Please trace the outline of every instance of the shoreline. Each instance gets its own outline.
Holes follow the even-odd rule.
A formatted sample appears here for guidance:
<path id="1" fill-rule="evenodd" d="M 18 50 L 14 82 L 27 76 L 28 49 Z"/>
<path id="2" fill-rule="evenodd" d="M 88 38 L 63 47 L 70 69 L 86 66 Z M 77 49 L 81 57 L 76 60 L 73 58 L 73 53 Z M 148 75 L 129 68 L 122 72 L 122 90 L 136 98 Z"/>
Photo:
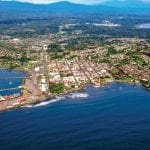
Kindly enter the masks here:
<path id="1" fill-rule="evenodd" d="M 27 105 L 34 105 L 38 104 L 42 102 L 52 101 L 54 99 L 58 97 L 65 96 L 65 95 L 80 91 L 81 90 L 83 90 L 83 88 L 79 88 L 77 89 L 73 89 L 75 90 L 68 91 L 64 93 L 59 94 L 52 96 L 48 96 L 44 98 L 45 97 L 41 98 L 32 100 L 31 99 L 27 101 L 30 101 L 23 104 L 19 104 L 15 106 L 14 106 L 11 108 L 7 108 L 3 110 L 0 110 L 0 112 L 5 112 L 6 111 L 15 109 L 20 108 Z"/>
<path id="2" fill-rule="evenodd" d="M 146 89 L 150 89 L 145 87 L 142 84 L 133 82 L 129 82 L 121 80 L 107 79 L 102 85 L 98 85 L 90 83 L 86 83 L 80 87 L 72 89 L 69 90 L 59 94 L 49 95 L 51 96 L 44 96 L 46 95 L 39 96 L 36 98 L 30 98 L 33 96 L 29 97 L 26 98 L 22 96 L 21 95 L 20 99 L 21 97 L 26 99 L 26 101 L 25 102 L 10 106 L 9 105 L 3 109 L 2 110 L 0 106 L 0 112 L 2 112 L 12 109 L 20 108 L 27 105 L 34 105 L 38 104 L 42 102 L 50 101 L 57 97 L 66 95 L 72 93 L 85 89 L 87 85 L 90 85 L 95 86 L 101 88 L 101 87 L 105 87 L 110 86 L 110 84 L 114 82 L 125 83 L 136 85 L 143 87 Z M 19 71 L 24 73 L 28 76 L 30 75 L 29 71 Z M 21 86 L 23 87 L 27 79 L 23 79 L 25 80 L 22 80 L 22 82 Z M 6 101 L 0 101 L 0 104 L 4 105 L 2 103 Z M 8 69 L 6 68 L 0 68 L 3 69 Z M 17 70 L 12 70 L 15 71 Z M 7 101 L 9 101 L 8 99 Z"/>
<path id="3" fill-rule="evenodd" d="M 32 100 L 28 100 L 30 101 L 23 104 L 17 105 L 11 108 L 8 108 L 4 110 L 0 111 L 0 112 L 4 112 L 10 110 L 16 109 L 29 105 L 34 105 L 32 106 L 39 104 L 43 102 L 52 101 L 54 101 L 52 100 L 58 97 L 65 96 L 68 94 L 69 94 L 73 93 L 78 92 L 85 89 L 86 87 L 86 86 L 90 85 L 94 87 L 95 87 L 95 86 L 100 88 L 105 87 L 109 87 L 111 83 L 115 82 L 124 83 L 135 85 L 143 87 L 144 86 L 142 86 L 139 84 L 132 83 L 119 81 L 117 80 L 112 80 L 106 83 L 108 84 L 104 86 L 97 86 L 93 84 L 85 84 L 84 87 L 80 88 L 79 88 L 65 92 L 66 93 L 57 94 L 53 96 L 48 96 L 44 98 L 45 97 L 41 98 Z M 147 89 L 146 87 L 145 89 Z"/>

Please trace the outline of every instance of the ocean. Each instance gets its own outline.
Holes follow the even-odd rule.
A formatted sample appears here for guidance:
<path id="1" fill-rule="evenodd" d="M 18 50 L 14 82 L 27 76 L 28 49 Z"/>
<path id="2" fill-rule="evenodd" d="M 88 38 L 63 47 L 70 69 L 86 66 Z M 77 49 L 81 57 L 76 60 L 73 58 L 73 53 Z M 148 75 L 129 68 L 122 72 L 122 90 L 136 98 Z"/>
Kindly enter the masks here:
<path id="1" fill-rule="evenodd" d="M 11 79 L 7 80 L 0 80 L 0 90 L 5 89 L 15 88 L 21 85 L 22 83 L 22 79 Z M 7 69 L 0 68 L 0 78 L 4 78 L 15 77 L 23 77 L 27 75 L 23 72 L 16 71 L 12 71 Z M 4 91 L 0 91 L 0 94 L 1 96 L 6 95 L 11 95 L 15 93 L 21 93 L 21 90 L 17 89 L 17 90 Z"/>
<path id="2" fill-rule="evenodd" d="M 44 102 L 34 105 L 30 105 L 20 108 L 0 113 L 0 150 L 61 150 L 59 149 L 68 150 L 150 150 L 150 91 L 140 86 L 124 83 L 114 82 L 108 87 L 99 88 L 88 85 L 85 90 L 58 97 L 50 101 Z"/>
<path id="3" fill-rule="evenodd" d="M 57 97 L 51 101 L 43 102 L 36 105 L 30 105 L 21 108 L 0 113 L 0 150 L 58 150 L 62 149 L 67 150 L 134 150 L 149 150 L 150 146 L 150 91 L 142 87 L 124 83 L 119 83 L 112 83 L 110 87 L 97 88 L 90 85 L 86 87 L 86 90 L 73 93 L 59 97 Z"/>

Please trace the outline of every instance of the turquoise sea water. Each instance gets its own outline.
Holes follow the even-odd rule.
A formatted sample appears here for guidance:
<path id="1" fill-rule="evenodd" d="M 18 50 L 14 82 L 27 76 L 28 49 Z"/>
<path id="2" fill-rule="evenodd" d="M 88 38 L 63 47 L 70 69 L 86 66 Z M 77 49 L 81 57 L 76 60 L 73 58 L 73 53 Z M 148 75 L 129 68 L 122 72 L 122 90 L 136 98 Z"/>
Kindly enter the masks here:
<path id="1" fill-rule="evenodd" d="M 41 103 L 36 105 L 28 106 L 18 109 L 0 113 L 0 150 L 61 150 L 59 149 L 68 150 L 149 150 L 150 146 L 150 91 L 143 88 L 143 87 L 122 83 L 112 83 L 110 87 L 98 88 L 88 85 L 85 91 L 81 91 L 56 98 L 51 101 Z"/>

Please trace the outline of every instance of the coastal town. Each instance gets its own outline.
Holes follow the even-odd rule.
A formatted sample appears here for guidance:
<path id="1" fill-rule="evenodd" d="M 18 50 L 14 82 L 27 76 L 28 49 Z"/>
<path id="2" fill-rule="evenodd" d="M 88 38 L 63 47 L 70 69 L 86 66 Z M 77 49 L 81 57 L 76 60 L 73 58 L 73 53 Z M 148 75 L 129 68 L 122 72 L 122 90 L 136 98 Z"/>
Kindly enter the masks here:
<path id="1" fill-rule="evenodd" d="M 5 36 L 1 36 L 0 55 L 0 66 L 4 68 L 9 68 L 14 69 L 21 70 L 27 73 L 27 77 L 23 78 L 23 82 L 20 88 L 21 90 L 21 94 L 15 92 L 14 95 L 8 95 L 0 96 L 0 111 L 18 107 L 30 104 L 34 104 L 54 97 L 60 95 L 72 92 L 78 90 L 83 89 L 88 84 L 101 87 L 104 86 L 108 86 L 110 82 L 116 81 L 132 83 L 141 85 L 147 88 L 150 88 L 150 52 L 149 54 L 150 45 L 148 41 L 144 39 L 132 38 L 107 38 L 104 40 L 96 40 L 89 43 L 86 40 L 82 41 L 85 37 L 81 30 L 77 30 L 73 31 L 69 36 L 67 32 L 61 31 L 64 29 L 76 26 L 76 24 L 65 24 L 64 26 L 60 26 L 58 34 L 51 34 L 44 36 L 40 36 L 35 39 L 21 39 L 17 38 L 13 39 Z M 75 45 L 71 42 L 77 40 L 81 40 Z M 109 22 L 106 22 L 108 26 Z M 88 35 L 85 36 L 88 38 Z"/>
<path id="2" fill-rule="evenodd" d="M 150 0 L 0 0 L 0 150 L 103 150 L 150 150 Z"/>

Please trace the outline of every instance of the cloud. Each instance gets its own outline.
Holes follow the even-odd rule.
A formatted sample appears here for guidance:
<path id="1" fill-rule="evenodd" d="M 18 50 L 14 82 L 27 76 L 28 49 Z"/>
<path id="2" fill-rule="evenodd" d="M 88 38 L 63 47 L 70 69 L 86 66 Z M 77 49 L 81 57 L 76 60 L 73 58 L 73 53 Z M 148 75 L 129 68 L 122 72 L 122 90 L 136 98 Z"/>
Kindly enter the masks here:
<path id="1" fill-rule="evenodd" d="M 28 2 L 38 4 L 45 4 L 57 2 L 63 1 L 67 1 L 75 3 L 86 4 L 96 4 L 101 3 L 105 1 L 112 1 L 110 0 L 6 0 L 9 1 L 13 1 Z M 146 2 L 150 2 L 150 0 L 142 0 L 140 1 Z M 126 1 L 124 0 L 119 0 L 122 1 Z"/>
<path id="2" fill-rule="evenodd" d="M 26 2 L 38 4 L 45 4 L 57 2 L 64 1 L 72 2 L 73 3 L 88 4 L 93 4 L 102 3 L 100 2 L 109 1 L 107 0 L 6 0 L 7 1 L 15 1 Z M 2 0 L 2 1 L 6 1 L 4 0 Z"/>

